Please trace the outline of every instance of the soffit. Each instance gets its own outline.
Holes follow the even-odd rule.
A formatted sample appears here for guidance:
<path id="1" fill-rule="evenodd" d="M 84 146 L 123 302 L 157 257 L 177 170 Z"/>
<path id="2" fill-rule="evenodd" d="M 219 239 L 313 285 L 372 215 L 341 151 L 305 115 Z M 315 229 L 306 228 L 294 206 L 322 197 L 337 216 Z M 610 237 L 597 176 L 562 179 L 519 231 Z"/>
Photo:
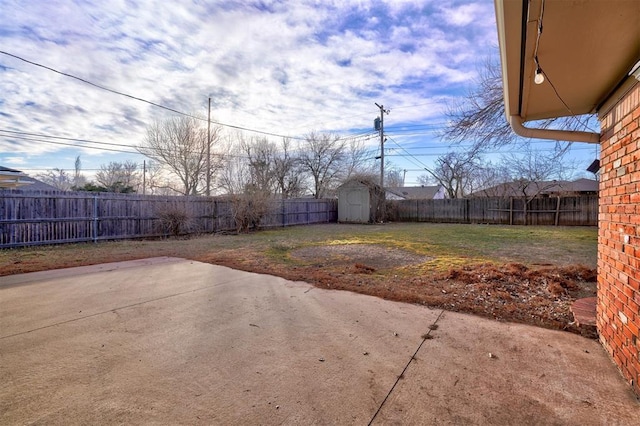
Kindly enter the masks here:
<path id="1" fill-rule="evenodd" d="M 495 0 L 506 107 L 507 115 L 518 115 L 526 121 L 596 112 L 598 108 L 625 79 L 632 68 L 640 59 L 640 0 Z M 536 44 L 539 64 L 547 79 L 540 85 L 534 84 Z M 542 21 L 542 32 L 538 38 L 538 23 Z"/>

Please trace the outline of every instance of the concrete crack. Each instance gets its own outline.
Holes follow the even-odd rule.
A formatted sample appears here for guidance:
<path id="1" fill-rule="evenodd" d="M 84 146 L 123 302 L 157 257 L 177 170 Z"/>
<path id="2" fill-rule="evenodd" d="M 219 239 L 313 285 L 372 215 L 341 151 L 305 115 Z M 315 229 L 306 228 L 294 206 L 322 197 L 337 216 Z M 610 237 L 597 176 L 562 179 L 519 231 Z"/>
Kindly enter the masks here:
<path id="1" fill-rule="evenodd" d="M 425 342 L 425 341 L 433 338 L 430 333 L 438 328 L 437 323 L 441 317 L 445 310 L 442 310 L 439 314 L 434 323 L 429 326 L 429 331 L 421 336 L 422 340 L 413 354 L 409 360 L 404 367 L 401 373 L 397 376 L 396 380 L 367 425 L 370 426 L 374 423 L 373 422 L 390 396 L 394 390 L 399 381 L 404 378 L 404 374 L 408 368 L 415 359 L 417 354 Z"/>

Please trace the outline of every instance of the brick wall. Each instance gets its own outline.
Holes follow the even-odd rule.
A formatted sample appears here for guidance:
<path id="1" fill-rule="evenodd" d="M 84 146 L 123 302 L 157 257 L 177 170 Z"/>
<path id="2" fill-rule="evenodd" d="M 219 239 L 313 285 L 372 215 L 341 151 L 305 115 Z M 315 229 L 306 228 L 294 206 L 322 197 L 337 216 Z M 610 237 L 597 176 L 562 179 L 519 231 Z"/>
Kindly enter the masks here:
<path id="1" fill-rule="evenodd" d="M 598 267 L 598 290 L 597 323 L 601 342 L 619 368 L 626 380 L 631 383 L 636 394 L 640 395 L 640 198 L 640 83 L 637 83 L 610 112 L 601 117 L 601 168 L 599 218 Z"/>

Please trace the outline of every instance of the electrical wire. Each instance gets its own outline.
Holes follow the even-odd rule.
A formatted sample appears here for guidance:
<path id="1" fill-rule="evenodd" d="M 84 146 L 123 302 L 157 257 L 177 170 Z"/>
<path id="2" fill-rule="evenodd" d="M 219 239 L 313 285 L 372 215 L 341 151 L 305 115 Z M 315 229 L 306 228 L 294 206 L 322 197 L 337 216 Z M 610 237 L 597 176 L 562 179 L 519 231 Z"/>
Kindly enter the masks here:
<path id="1" fill-rule="evenodd" d="M 84 139 L 72 138 L 56 136 L 38 133 L 32 133 L 28 132 L 16 131 L 5 129 L 0 129 L 0 133 L 9 133 L 19 135 L 31 136 L 48 138 L 52 139 L 56 139 L 83 142 L 104 145 L 135 148 L 137 147 L 134 145 L 120 144 L 105 142 L 96 141 Z M 1 136 L 5 135 L 0 135 Z"/>
<path id="2" fill-rule="evenodd" d="M 141 153 L 136 151 L 128 151 L 119 149 L 100 147 L 94 147 L 85 145 L 81 145 L 64 142 L 60 142 L 42 139 L 32 138 L 21 136 L 14 136 L 0 135 L 0 137 L 7 139 L 18 139 L 28 141 L 44 143 L 56 145 L 67 146 L 78 148 L 89 149 L 104 151 L 117 152 L 124 153 L 137 154 L 141 155 Z"/>
<path id="3" fill-rule="evenodd" d="M 0 53 L 6 55 L 24 62 L 53 72 L 79 81 L 105 91 L 130 98 L 177 114 L 202 121 L 208 122 L 207 119 L 183 112 L 154 102 L 113 89 L 107 87 L 68 73 L 60 71 L 51 67 L 38 63 L 8 52 L 0 50 Z M 214 120 L 211 120 L 211 123 L 225 127 L 271 136 L 285 138 L 300 140 L 305 140 L 305 137 L 297 136 L 291 136 L 249 128 L 247 127 L 234 125 Z M 397 107 L 400 108 L 407 108 L 416 106 L 427 105 L 421 104 Z M 347 139 L 353 136 L 347 135 L 343 139 Z M 364 113 L 360 115 L 366 115 Z"/>
<path id="4" fill-rule="evenodd" d="M 425 164 L 413 155 L 407 151 L 394 139 L 388 136 L 387 135 L 387 139 L 391 140 L 393 142 L 411 158 L 415 160 L 415 162 L 409 158 L 409 162 L 410 161 L 418 166 L 422 166 L 426 171 L 428 168 L 426 164 Z"/>
<path id="5" fill-rule="evenodd" d="M 40 67 L 67 77 L 75 79 L 79 81 L 97 88 L 103 90 L 145 103 L 180 115 L 203 121 L 208 121 L 207 119 L 189 114 L 148 100 L 121 92 L 92 82 L 80 77 L 60 71 L 42 64 L 28 60 L 17 55 L 12 54 L 8 52 L 0 50 L 0 53 L 14 58 L 38 67 Z M 271 136 L 303 140 L 303 137 L 290 136 L 267 132 L 240 126 L 228 124 L 213 120 L 210 122 L 222 126 L 250 132 L 262 134 Z"/>
<path id="6" fill-rule="evenodd" d="M 538 54 L 539 46 L 543 29 L 543 21 L 545 6 L 545 0 L 541 1 L 539 20 L 538 18 L 537 32 L 534 50 L 534 61 L 536 65 L 536 73 L 541 73 L 548 82 L 557 97 L 571 115 L 572 119 L 576 120 L 579 124 L 590 131 L 597 132 L 588 125 L 589 124 L 583 122 L 572 110 L 560 95 L 557 89 L 548 75 L 540 65 Z"/>
<path id="7" fill-rule="evenodd" d="M 24 132 L 5 129 L 0 129 L 0 137 L 10 140 L 16 139 L 64 146 L 68 146 L 83 149 L 89 149 L 105 151 L 128 153 L 144 155 L 137 150 L 139 146 L 126 144 L 120 144 L 84 139 L 63 137 L 38 133 Z M 130 148 L 136 149 L 136 152 L 119 149 L 99 147 L 81 144 L 76 144 L 47 140 L 41 138 L 62 140 L 67 141 L 75 141 L 85 143 L 110 146 Z M 377 135 L 369 132 L 359 134 L 349 135 L 342 138 L 339 140 L 359 140 L 366 141 Z M 250 158 L 247 156 L 243 156 L 232 154 L 226 154 L 227 157 L 240 158 Z"/>

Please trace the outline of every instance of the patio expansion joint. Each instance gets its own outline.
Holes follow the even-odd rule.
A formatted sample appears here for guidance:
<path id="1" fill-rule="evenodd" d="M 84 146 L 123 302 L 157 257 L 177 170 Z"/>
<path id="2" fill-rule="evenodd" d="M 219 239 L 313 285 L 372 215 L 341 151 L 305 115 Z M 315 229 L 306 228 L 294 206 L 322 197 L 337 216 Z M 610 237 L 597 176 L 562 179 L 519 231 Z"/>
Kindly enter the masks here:
<path id="1" fill-rule="evenodd" d="M 422 347 L 424 343 L 432 338 L 431 332 L 437 329 L 437 324 L 439 320 L 445 311 L 443 309 L 438 315 L 435 321 L 431 325 L 428 331 L 423 335 L 420 343 L 417 348 L 408 361 L 404 367 L 402 371 L 397 377 L 394 383 L 381 403 L 369 422 L 368 421 L 368 426 L 371 426 L 379 413 L 401 379 L 403 379 L 406 371 L 414 360 L 416 356 Z"/>

